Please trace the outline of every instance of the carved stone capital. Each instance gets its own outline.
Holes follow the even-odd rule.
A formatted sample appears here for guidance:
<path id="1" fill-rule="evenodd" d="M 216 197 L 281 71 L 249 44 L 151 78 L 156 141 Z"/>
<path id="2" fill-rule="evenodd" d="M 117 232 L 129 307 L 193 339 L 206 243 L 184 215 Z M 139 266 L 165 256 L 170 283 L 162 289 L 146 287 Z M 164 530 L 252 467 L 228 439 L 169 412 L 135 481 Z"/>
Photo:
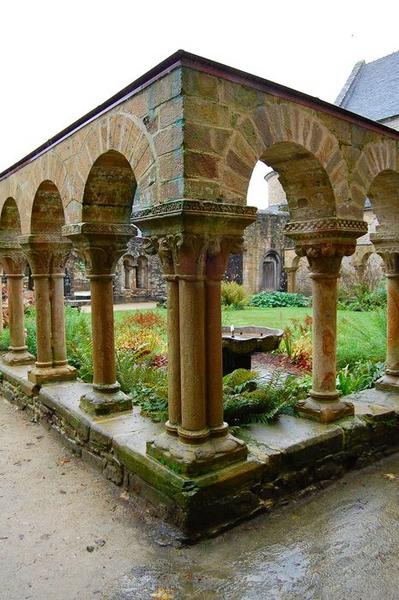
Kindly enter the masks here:
<path id="1" fill-rule="evenodd" d="M 127 244 L 130 239 L 136 236 L 137 229 L 132 225 L 126 224 L 80 223 L 63 227 L 63 235 L 67 237 L 71 240 L 76 251 L 85 261 L 88 276 L 91 277 L 101 275 L 112 276 L 117 261 L 126 251 Z"/>
<path id="2" fill-rule="evenodd" d="M 355 242 L 349 243 L 342 243 L 341 239 L 334 243 L 331 239 L 327 242 L 322 243 L 320 242 L 314 243 L 304 241 L 296 245 L 296 253 L 300 256 L 306 256 L 311 270 L 311 276 L 319 275 L 323 274 L 333 276 L 338 276 L 341 263 L 343 257 L 352 255 L 354 253 L 356 246 Z"/>
<path id="3" fill-rule="evenodd" d="M 316 219 L 308 221 L 288 223 L 285 228 L 285 234 L 294 240 L 297 255 L 307 257 L 311 270 L 314 275 L 323 273 L 338 276 L 341 261 L 343 256 L 351 256 L 356 250 L 356 239 L 367 233 L 367 223 L 363 221 L 341 219 L 334 217 L 322 219 Z"/>
<path id="4" fill-rule="evenodd" d="M 0 244 L 0 259 L 4 267 L 4 271 L 6 275 L 23 275 L 26 265 L 26 259 L 19 244 L 15 241 L 6 242 L 3 240 L 1 240 Z"/>
<path id="5" fill-rule="evenodd" d="M 63 273 L 66 261 L 72 247 L 71 243 L 67 239 L 63 239 L 58 236 L 47 234 L 20 236 L 18 240 L 23 251 L 30 265 L 33 275 Z"/>
<path id="6" fill-rule="evenodd" d="M 371 235 L 371 239 L 378 255 L 383 259 L 385 272 L 386 276 L 389 277 L 399 276 L 399 240 L 397 235 L 387 235 L 379 232 Z"/>

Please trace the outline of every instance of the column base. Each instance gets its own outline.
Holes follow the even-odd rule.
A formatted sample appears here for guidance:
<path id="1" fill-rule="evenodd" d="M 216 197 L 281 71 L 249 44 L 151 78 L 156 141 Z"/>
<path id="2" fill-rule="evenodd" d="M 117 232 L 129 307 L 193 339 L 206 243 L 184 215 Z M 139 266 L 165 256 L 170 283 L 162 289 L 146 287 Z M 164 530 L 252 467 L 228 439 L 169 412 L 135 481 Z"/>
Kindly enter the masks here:
<path id="1" fill-rule="evenodd" d="M 16 365 L 22 365 L 31 364 L 35 361 L 35 357 L 26 350 L 28 349 L 24 349 L 20 350 L 10 350 L 5 354 L 4 354 L 2 358 L 3 362 L 11 366 Z"/>
<path id="2" fill-rule="evenodd" d="M 229 434 L 222 437 L 209 438 L 200 444 L 185 443 L 177 437 L 165 432 L 153 440 L 147 442 L 147 454 L 169 468 L 173 471 L 188 476 L 198 476 L 216 470 L 220 469 L 234 463 L 246 460 L 247 456 L 247 448 L 244 442 Z"/>
<path id="3" fill-rule="evenodd" d="M 315 420 L 322 423 L 330 423 L 345 417 L 354 415 L 354 406 L 352 403 L 338 400 L 332 401 L 317 401 L 309 397 L 307 400 L 301 401 L 296 404 L 295 408 L 299 415 L 299 416 Z"/>
<path id="4" fill-rule="evenodd" d="M 376 389 L 387 391 L 399 392 L 399 377 L 391 374 L 385 373 L 381 378 L 376 381 L 374 385 Z"/>
<path id="5" fill-rule="evenodd" d="M 40 367 L 34 366 L 28 373 L 28 379 L 33 383 L 41 385 L 43 384 L 76 379 L 77 373 L 76 369 L 70 365 L 66 364 L 66 365 L 51 367 Z"/>
<path id="6" fill-rule="evenodd" d="M 85 412 L 92 415 L 100 416 L 127 411 L 132 409 L 132 400 L 124 393 L 120 389 L 109 393 L 92 388 L 92 390 L 80 398 L 80 408 Z"/>

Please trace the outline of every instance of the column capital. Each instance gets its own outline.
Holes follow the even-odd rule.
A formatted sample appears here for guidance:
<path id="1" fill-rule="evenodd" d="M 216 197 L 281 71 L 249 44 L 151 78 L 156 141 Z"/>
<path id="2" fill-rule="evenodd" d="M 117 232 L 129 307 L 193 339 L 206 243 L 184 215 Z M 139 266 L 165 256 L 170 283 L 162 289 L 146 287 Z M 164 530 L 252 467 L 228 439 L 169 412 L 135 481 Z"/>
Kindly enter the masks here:
<path id="1" fill-rule="evenodd" d="M 71 240 L 76 251 L 85 261 L 89 277 L 96 275 L 112 276 L 116 261 L 126 252 L 127 243 L 130 239 L 136 236 L 137 229 L 133 225 L 127 224 L 87 223 L 76 223 L 78 224 L 68 225 L 63 227 L 63 235 Z"/>
<path id="2" fill-rule="evenodd" d="M 2 239 L 0 242 L 0 260 L 4 266 L 5 274 L 8 275 L 18 275 L 22 276 L 24 272 L 26 264 L 26 260 L 21 247 L 16 241 L 12 240 L 7 241 Z"/>
<path id="3" fill-rule="evenodd" d="M 371 240 L 378 255 L 383 259 L 384 263 L 385 273 L 387 277 L 399 277 L 399 240 L 397 236 L 393 235 L 389 235 L 382 233 L 375 233 L 371 235 Z"/>
<path id="4" fill-rule="evenodd" d="M 18 240 L 23 251 L 31 267 L 33 276 L 38 275 L 49 275 L 53 273 L 63 272 L 66 259 L 72 247 L 71 243 L 66 239 L 54 234 L 35 234 L 33 235 L 19 236 Z"/>

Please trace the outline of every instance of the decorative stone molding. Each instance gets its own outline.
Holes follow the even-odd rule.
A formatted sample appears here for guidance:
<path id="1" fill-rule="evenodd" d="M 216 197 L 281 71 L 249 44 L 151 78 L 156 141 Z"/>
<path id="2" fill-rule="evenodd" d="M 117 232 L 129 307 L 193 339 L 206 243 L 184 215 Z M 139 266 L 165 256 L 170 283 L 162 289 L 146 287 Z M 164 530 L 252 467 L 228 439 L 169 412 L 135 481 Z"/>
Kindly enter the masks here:
<path id="1" fill-rule="evenodd" d="M 166 216 L 187 213 L 207 215 L 216 215 L 214 214 L 242 217 L 251 217 L 255 220 L 257 211 L 257 207 L 244 206 L 235 204 L 231 204 L 197 200 L 183 200 L 176 200 L 141 209 L 141 210 L 133 212 L 132 219 L 134 222 L 153 217 Z"/>
<path id="2" fill-rule="evenodd" d="M 103 275 L 108 276 L 112 276 L 117 260 L 126 252 L 127 242 L 136 235 L 137 229 L 133 225 L 125 224 L 83 223 L 79 223 L 63 227 L 63 235 L 69 238 L 72 242 L 77 252 L 85 261 L 88 277 L 98 276 Z"/>
<path id="3" fill-rule="evenodd" d="M 323 219 L 318 219 L 303 221 L 290 222 L 285 225 L 285 234 L 295 240 L 305 238 L 317 239 L 331 236 L 336 237 L 354 237 L 355 239 L 367 233 L 368 227 L 365 221 L 342 219 L 334 217 L 330 217 Z"/>

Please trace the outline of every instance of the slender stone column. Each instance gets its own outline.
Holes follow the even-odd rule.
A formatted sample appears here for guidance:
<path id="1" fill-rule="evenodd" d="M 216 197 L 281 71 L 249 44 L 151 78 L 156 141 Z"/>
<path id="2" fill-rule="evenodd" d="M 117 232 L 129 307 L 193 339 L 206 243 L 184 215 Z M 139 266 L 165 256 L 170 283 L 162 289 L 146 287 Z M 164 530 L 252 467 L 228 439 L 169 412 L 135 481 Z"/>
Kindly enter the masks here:
<path id="1" fill-rule="evenodd" d="M 164 271 L 164 278 L 167 284 L 167 322 L 168 344 L 168 419 L 165 425 L 166 431 L 172 435 L 177 435 L 179 425 L 181 424 L 181 386 L 180 363 L 180 344 L 179 289 L 179 284 L 178 277 L 175 272 L 176 254 L 178 240 L 175 236 L 171 235 L 157 238 L 148 239 L 145 248 L 146 253 L 150 255 L 158 254 Z"/>
<path id="2" fill-rule="evenodd" d="M 180 367 L 180 346 L 179 333 L 180 329 L 179 320 L 179 285 L 177 275 L 165 275 L 168 296 L 167 309 L 168 352 L 168 420 L 165 425 L 168 432 L 176 436 L 178 427 L 181 421 L 181 396 L 180 392 L 181 388 Z"/>
<path id="3" fill-rule="evenodd" d="M 399 243 L 397 248 L 391 246 L 389 249 L 378 251 L 384 260 L 387 292 L 387 344 L 386 365 L 385 374 L 376 382 L 375 387 L 382 389 L 396 391 L 399 389 Z"/>
<path id="4" fill-rule="evenodd" d="M 132 218 L 148 238 L 147 252 L 159 254 L 168 284 L 168 395 L 169 416 L 165 432 L 147 443 L 147 453 L 165 465 L 187 475 L 199 475 L 245 459 L 248 453 L 245 444 L 232 436 L 223 420 L 222 345 L 220 282 L 223 276 L 229 253 L 234 250 L 233 245 L 242 240 L 242 230 L 255 219 L 255 210 L 247 207 L 185 201 L 178 201 L 165 206 L 147 209 Z"/>
<path id="5" fill-rule="evenodd" d="M 92 390 L 83 396 L 80 403 L 81 408 L 89 413 L 99 415 L 131 409 L 132 405 L 131 399 L 120 390 L 120 386 L 116 379 L 116 369 L 114 339 L 113 290 L 112 285 L 114 268 L 117 261 L 126 251 L 126 246 L 129 239 L 135 236 L 136 230 L 134 226 L 127 225 L 92 223 L 81 223 L 63 227 L 63 234 L 71 239 L 77 252 L 84 258 L 90 283 L 91 295 L 91 313 L 93 348 L 93 385 Z"/>
<path id="6" fill-rule="evenodd" d="M 241 237 L 222 236 L 211 239 L 208 250 L 206 266 L 205 292 L 206 314 L 205 341 L 206 339 L 207 407 L 208 425 L 212 436 L 222 436 L 227 434 L 228 427 L 223 418 L 223 369 L 222 346 L 221 282 L 226 269 L 229 254 L 242 251 L 243 241 Z"/>
<path id="7" fill-rule="evenodd" d="M 33 362 L 34 358 L 28 351 L 25 342 L 24 317 L 23 286 L 24 269 L 26 262 L 20 249 L 16 243 L 11 249 L 1 248 L 0 253 L 7 277 L 8 293 L 8 311 L 9 321 L 10 343 L 8 351 L 3 357 L 3 361 L 10 365 L 25 364 L 29 364 Z"/>
<path id="8" fill-rule="evenodd" d="M 53 234 L 37 234 L 39 235 L 20 236 L 19 241 L 31 267 L 35 294 L 36 325 L 37 361 L 28 374 L 29 380 L 34 383 L 41 384 L 72 379 L 76 377 L 76 370 L 67 364 L 65 343 L 64 306 L 63 287 L 60 293 L 54 295 L 53 278 L 57 279 L 58 273 L 53 274 L 53 268 L 56 264 L 56 270 L 60 270 L 60 263 L 64 264 L 67 251 L 65 242 Z M 58 362 L 57 357 L 61 351 L 65 360 Z"/>
<path id="9" fill-rule="evenodd" d="M 37 375 L 43 369 L 51 368 L 53 363 L 52 359 L 51 328 L 51 315 L 49 273 L 37 273 L 32 269 L 32 277 L 34 282 L 36 319 L 37 360 L 30 374 L 31 375 L 37 371 Z"/>
<path id="10" fill-rule="evenodd" d="M 326 423 L 332 422 L 345 416 L 354 414 L 353 404 L 339 400 L 339 393 L 336 388 L 336 349 L 337 327 L 336 311 L 337 295 L 337 283 L 342 257 L 352 255 L 356 249 L 355 240 L 367 231 L 367 223 L 329 218 L 305 222 L 289 223 L 286 227 L 286 233 L 296 241 L 296 251 L 298 255 L 307 257 L 311 273 L 313 298 L 313 319 L 312 332 L 313 342 L 312 365 L 312 388 L 308 399 L 297 404 L 296 409 L 300 415 Z"/>
<path id="11" fill-rule="evenodd" d="M 313 248 L 308 258 L 312 283 L 313 314 L 312 335 L 313 340 L 312 361 L 312 388 L 310 392 L 310 397 L 305 403 L 298 403 L 297 409 L 300 414 L 327 423 L 354 413 L 353 404 L 339 400 L 339 393 L 336 388 L 336 349 L 337 327 L 337 283 L 342 257 L 339 247 L 333 248 L 332 246 Z M 322 254 L 327 249 L 327 255 Z"/>
<path id="12" fill-rule="evenodd" d="M 296 280 L 297 268 L 293 267 L 285 267 L 284 269 L 287 275 L 287 292 L 290 293 L 296 293 Z"/>

